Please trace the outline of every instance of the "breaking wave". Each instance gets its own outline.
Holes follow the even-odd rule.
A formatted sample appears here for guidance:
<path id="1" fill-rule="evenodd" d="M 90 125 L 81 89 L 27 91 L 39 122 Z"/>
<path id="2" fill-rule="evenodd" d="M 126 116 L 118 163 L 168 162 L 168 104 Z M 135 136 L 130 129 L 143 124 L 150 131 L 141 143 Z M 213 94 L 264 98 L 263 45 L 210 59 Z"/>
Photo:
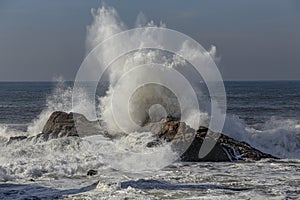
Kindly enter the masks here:
<path id="1" fill-rule="evenodd" d="M 27 135 L 30 136 L 40 133 L 51 113 L 58 110 L 68 112 L 72 111 L 82 113 L 88 113 L 90 108 L 90 100 L 85 91 L 82 91 L 82 107 L 72 107 L 72 87 L 59 83 L 53 93 L 47 98 L 46 107 L 38 117 L 30 124 L 25 132 L 9 129 L 7 125 L 0 125 L 0 140 L 2 147 L 0 153 L 0 181 L 4 181 L 32 177 L 40 177 L 46 174 L 50 177 L 55 173 L 64 176 L 84 175 L 88 169 L 96 168 L 97 169 L 110 167 L 116 169 L 123 168 L 121 169 L 140 171 L 159 168 L 171 160 L 175 160 L 178 156 L 171 149 L 167 144 L 160 146 L 154 153 L 144 145 L 151 139 L 151 134 L 146 132 L 137 134 L 135 132 L 118 140 L 112 141 L 100 136 L 91 136 L 87 138 L 62 138 L 53 140 L 43 143 L 35 144 L 31 142 L 19 143 L 8 145 L 4 145 L 11 136 Z M 251 126 L 246 125 L 245 121 L 234 115 L 227 115 L 224 131 L 225 134 L 239 140 L 247 142 L 260 150 L 282 158 L 300 158 L 300 121 L 287 119 L 285 120 L 280 120 L 275 117 L 264 123 L 260 129 L 256 129 Z M 120 84 L 134 84 L 134 78 L 131 83 L 118 82 L 121 76 L 133 65 L 140 64 L 159 59 L 165 66 L 173 68 L 180 67 L 186 63 L 174 56 L 162 56 L 162 52 L 151 50 L 147 51 L 137 51 L 132 54 L 127 55 L 115 64 L 125 63 L 117 70 L 112 69 L 108 74 L 110 84 L 105 96 L 98 96 L 99 102 L 99 117 L 106 122 L 108 128 L 113 132 L 119 128 L 114 124 L 108 104 L 111 100 L 112 91 Z M 88 53 L 99 43 L 112 35 L 127 29 L 126 25 L 121 21 L 116 9 L 108 7 L 103 7 L 92 11 L 94 18 L 94 22 L 87 29 L 88 34 L 86 42 Z M 199 102 L 203 107 L 203 111 L 201 114 L 201 124 L 206 125 L 209 118 L 209 110 L 207 110 L 207 102 Z M 140 16 L 137 20 L 137 27 L 144 26 L 155 26 L 154 22 L 145 23 Z M 146 157 L 136 153 L 141 151 L 150 153 L 155 159 Z M 215 56 L 216 50 L 213 46 L 208 56 Z M 103 54 L 110 54 L 114 52 L 113 46 L 111 49 L 107 49 Z M 146 160 L 156 160 L 157 162 L 150 165 L 146 165 Z M 123 106 L 124 100 L 120 99 L 118 103 Z M 140 74 L 139 79 L 148 74 Z M 161 94 L 167 92 L 161 89 Z M 132 109 L 138 111 L 137 106 Z M 140 163 L 136 163 L 135 160 L 140 160 Z M 160 26 L 165 26 L 165 24 L 160 24 Z M 173 105 L 174 101 L 169 104 Z M 201 90 L 199 92 L 201 96 Z"/>

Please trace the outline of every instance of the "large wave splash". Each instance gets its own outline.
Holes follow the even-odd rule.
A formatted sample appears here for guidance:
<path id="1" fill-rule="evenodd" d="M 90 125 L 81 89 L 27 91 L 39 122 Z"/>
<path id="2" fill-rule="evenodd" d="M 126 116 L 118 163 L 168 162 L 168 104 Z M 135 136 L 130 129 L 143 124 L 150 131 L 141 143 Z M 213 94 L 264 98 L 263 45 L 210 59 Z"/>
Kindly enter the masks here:
<path id="1" fill-rule="evenodd" d="M 146 46 L 141 41 L 138 49 L 125 55 L 117 55 L 116 50 L 126 49 L 130 46 L 134 46 L 135 38 L 145 37 L 154 43 L 158 43 L 157 39 L 156 39 L 147 28 L 139 36 L 137 31 L 129 34 L 129 39 L 125 41 L 116 40 L 104 48 L 97 52 L 97 58 L 103 62 L 112 58 L 116 58 L 104 74 L 109 83 L 108 88 L 104 96 L 98 96 L 98 116 L 104 123 L 106 128 L 111 135 L 119 135 L 126 132 L 131 139 L 129 140 L 139 140 L 146 144 L 149 139 L 148 133 L 141 133 L 136 136 L 136 127 L 140 127 L 144 123 L 150 118 L 158 120 L 169 115 L 179 118 L 183 115 L 188 116 L 186 122 L 191 125 L 199 112 L 192 110 L 191 104 L 185 103 L 188 107 L 182 108 L 178 107 L 178 100 L 168 88 L 154 84 L 149 86 L 139 85 L 139 80 L 151 79 L 155 80 L 160 79 L 168 79 L 172 80 L 173 77 L 167 77 L 163 75 L 163 70 L 178 69 L 184 68 L 187 64 L 184 59 L 163 50 L 165 46 L 158 44 L 161 50 L 155 49 L 145 49 Z M 112 159 L 110 165 L 116 168 L 135 171 L 152 170 L 162 166 L 178 159 L 178 155 L 172 151 L 169 144 L 164 144 L 153 152 L 148 152 L 149 150 L 145 145 L 138 152 L 126 139 L 122 138 L 114 142 L 123 142 L 129 151 L 124 154 L 120 149 L 119 162 L 114 164 Z M 87 28 L 87 37 L 86 42 L 87 54 L 95 49 L 99 44 L 112 36 L 128 29 L 114 8 L 103 6 L 96 10 L 94 8 L 91 13 L 94 17 L 93 23 Z M 162 71 L 150 74 L 143 68 L 137 72 L 135 70 L 135 76 L 125 79 L 124 75 L 139 66 L 154 63 L 159 64 L 152 67 L 163 67 Z M 152 21 L 146 22 L 144 15 L 139 14 L 136 20 L 136 27 L 165 27 L 166 25 L 161 22 L 158 26 Z M 190 56 L 194 56 L 200 54 L 187 44 L 182 44 L 182 51 L 188 51 Z M 212 47 L 211 51 L 203 55 L 203 64 L 215 54 L 215 47 Z M 204 110 L 200 115 L 200 123 L 204 124 L 208 119 L 208 115 Z M 136 91 L 130 95 L 132 99 L 127 99 L 128 88 L 136 88 Z M 181 91 L 186 91 L 186 86 L 177 84 L 176 87 L 181 87 Z M 116 119 L 116 115 L 122 122 L 125 127 L 121 127 Z M 130 120 L 126 109 L 119 109 L 117 108 L 130 108 Z M 132 126 L 131 119 L 139 126 Z M 114 98 L 114 94 L 119 94 L 118 98 Z M 119 111 L 114 115 L 113 109 Z M 169 113 L 160 112 L 163 109 Z M 136 165 L 141 162 L 143 166 Z M 169 82 L 176 84 L 174 80 Z M 189 97 L 185 101 L 190 102 Z M 198 94 L 202 91 L 198 89 Z M 82 114 L 88 115 L 88 112 Z M 105 68 L 107 66 L 100 66 Z M 163 104 L 164 106 L 158 106 Z"/>
<path id="2" fill-rule="evenodd" d="M 227 114 L 225 125 L 223 130 L 224 134 L 225 134 L 237 140 L 247 142 L 252 146 L 266 153 L 282 158 L 299 159 L 300 157 L 300 120 L 290 119 L 281 119 L 275 116 L 270 118 L 269 120 L 262 124 L 259 124 L 259 129 L 252 126 L 248 126 L 245 121 L 234 115 Z"/>
<path id="3" fill-rule="evenodd" d="M 227 114 L 227 118 L 225 123 L 224 130 L 225 134 L 238 140 L 244 141 L 263 151 L 282 158 L 300 158 L 300 121 L 289 119 L 283 120 L 279 120 L 275 117 L 266 122 L 262 125 L 260 131 L 254 128 L 246 125 L 245 121 L 234 115 Z M 118 84 L 135 84 L 134 76 L 131 82 L 122 83 L 118 82 L 121 76 L 133 66 L 150 62 L 157 61 L 167 67 L 179 69 L 184 68 L 187 64 L 184 60 L 180 59 L 176 56 L 165 56 L 164 52 L 152 50 L 144 51 L 140 50 L 124 56 L 113 64 L 109 72 L 109 87 L 105 97 L 99 97 L 100 103 L 100 115 L 104 121 L 106 121 L 111 130 L 118 130 L 111 114 L 109 105 L 112 97 L 112 91 L 116 88 Z M 97 46 L 101 42 L 113 35 L 128 29 L 127 25 L 121 19 L 117 12 L 114 8 L 102 6 L 96 10 L 92 8 L 92 13 L 94 20 L 92 24 L 87 29 L 87 36 L 86 43 L 87 53 Z M 203 101 L 198 103 L 201 107 L 201 125 L 207 126 L 209 118 L 209 101 Z M 136 27 L 149 26 L 155 26 L 155 22 L 151 21 L 147 22 L 146 18 L 141 12 L 136 19 Z M 121 45 L 130 45 L 127 40 L 125 44 L 117 44 L 108 49 L 103 52 L 105 59 L 105 54 L 114 54 L 114 48 L 122 48 Z M 219 59 L 216 55 L 216 47 L 212 46 L 207 56 L 212 57 L 215 61 Z M 120 99 L 117 104 L 126 106 L 124 100 Z M 189 51 L 193 55 L 192 49 L 185 47 L 184 51 Z M 166 27 L 166 24 L 160 22 L 160 27 Z M 201 88 L 196 86 L 197 92 L 201 93 Z M 167 91 L 161 90 L 160 94 L 168 93 Z M 140 79 L 148 74 L 140 74 Z M 143 102 L 142 96 L 139 100 Z M 144 46 L 141 43 L 141 48 Z M 191 118 L 194 118 L 191 113 Z"/>
<path id="4" fill-rule="evenodd" d="M 300 130 L 299 121 L 287 119 L 285 120 L 278 120 L 274 117 L 268 121 L 262 126 L 261 130 L 257 130 L 252 127 L 248 127 L 244 121 L 237 116 L 228 114 L 225 124 L 224 129 L 225 134 L 239 140 L 247 142 L 253 146 L 263 151 L 282 158 L 300 158 Z M 121 76 L 134 66 L 152 62 L 157 62 L 161 63 L 168 68 L 174 68 L 178 70 L 187 66 L 188 64 L 177 56 L 166 56 L 165 52 L 150 50 L 146 51 L 140 50 L 124 56 L 113 64 L 108 74 L 110 83 L 109 88 L 105 96 L 99 98 L 100 102 L 99 106 L 101 112 L 100 116 L 107 123 L 109 128 L 114 131 L 119 129 L 114 122 L 110 106 L 113 91 L 117 88 L 118 84 L 135 84 L 135 77 L 131 77 L 130 82 L 118 82 Z M 87 30 L 87 38 L 86 42 L 87 52 L 91 51 L 94 48 L 100 43 L 112 35 L 129 29 L 121 19 L 117 12 L 114 8 L 103 6 L 96 10 L 92 10 L 94 20 Z M 209 117 L 209 100 L 199 102 L 201 111 L 200 124 L 206 126 L 208 125 Z M 136 19 L 136 27 L 150 26 L 156 26 L 153 21 L 147 21 L 145 16 L 141 12 Z M 129 40 L 124 44 L 117 44 L 108 49 L 103 52 L 105 59 L 105 54 L 114 54 L 114 48 L 122 48 L 121 45 L 131 45 Z M 213 45 L 207 55 L 218 61 L 219 59 L 216 55 L 216 47 Z M 182 48 L 193 56 L 193 49 L 186 46 Z M 118 104 L 125 107 L 127 102 L 123 99 L 119 99 Z M 202 88 L 196 84 L 196 92 L 201 95 Z M 160 94 L 168 94 L 168 91 L 161 89 Z M 143 95 L 140 95 L 138 100 L 144 103 Z M 189 110 L 190 118 L 193 118 L 193 111 Z M 166 27 L 165 23 L 160 22 L 159 26 Z M 140 74 L 139 79 L 149 74 Z M 170 105 L 174 105 L 174 102 L 170 101 Z M 133 109 L 140 110 L 140 106 Z M 203 60 L 205 63 L 205 55 Z M 141 43 L 141 48 L 144 46 Z M 149 91 L 151 94 L 151 87 Z"/>
<path id="5" fill-rule="evenodd" d="M 154 102 L 164 101 L 164 109 L 170 111 L 168 114 L 174 117 L 186 116 L 186 123 L 193 127 L 195 117 L 193 117 L 200 112 L 187 107 L 181 109 L 173 105 L 178 105 L 178 99 L 171 97 L 169 88 L 161 87 L 142 87 L 139 84 L 140 80 L 152 79 L 155 80 L 160 79 L 170 83 L 175 78 L 164 75 L 163 70 L 167 70 L 174 69 L 179 71 L 187 68 L 188 63 L 177 55 L 161 50 L 164 49 L 164 44 L 158 44 L 161 48 L 159 49 L 145 49 L 145 44 L 140 42 L 139 49 L 122 56 L 114 54 L 116 48 L 124 49 L 129 46 L 133 46 L 136 38 L 144 37 L 156 44 L 158 41 L 147 28 L 139 35 L 133 31 L 127 41 L 113 41 L 111 46 L 107 46 L 106 48 L 99 51 L 99 58 L 105 60 L 108 58 L 118 58 L 109 67 L 106 74 L 109 81 L 109 86 L 105 96 L 99 97 L 99 103 L 100 117 L 106 124 L 108 129 L 112 134 L 124 131 L 125 130 L 119 127 L 112 110 L 112 102 L 117 106 L 122 108 L 129 107 L 132 119 L 136 118 L 141 124 L 149 118 L 149 110 L 144 110 L 150 108 Z M 94 17 L 93 23 L 88 27 L 86 44 L 88 52 L 93 50 L 98 45 L 115 34 L 119 33 L 128 29 L 124 22 L 122 22 L 116 10 L 110 7 L 100 7 L 99 9 L 91 11 Z M 151 63 L 159 64 L 155 68 L 165 67 L 161 72 L 149 74 L 144 68 L 140 70 L 134 70 L 136 76 L 130 76 L 130 78 L 124 78 L 127 73 L 131 72 L 135 67 Z M 135 27 L 167 27 L 164 23 L 160 22 L 159 26 L 155 25 L 153 21 L 146 22 L 144 15 L 140 13 L 137 18 Z M 207 109 L 208 102 L 201 102 L 206 106 L 201 106 L 202 111 L 200 115 L 200 123 L 204 124 L 208 120 Z M 126 93 L 126 88 L 136 88 L 141 87 L 140 94 L 132 94 L 133 99 L 126 99 L 127 94 L 122 96 L 122 93 Z M 181 51 L 190 52 L 186 55 L 195 56 L 199 56 L 199 52 L 195 52 L 195 50 L 187 44 L 182 44 Z M 216 50 L 213 45 L 210 51 L 202 56 L 203 65 L 212 57 L 215 57 Z M 120 109 L 118 112 L 118 119 L 124 119 L 121 121 L 129 121 L 126 109 Z M 173 88 L 180 88 L 181 91 L 186 91 L 186 85 L 177 85 Z M 129 122 L 124 129 L 128 130 L 135 131 Z M 188 82 L 197 80 L 191 76 L 187 78 Z M 118 99 L 114 98 L 114 94 L 119 94 Z M 180 105 L 192 105 L 184 102 Z M 146 105 L 142 105 L 135 102 L 142 102 Z M 201 93 L 201 90 L 197 90 L 197 93 Z M 156 113 L 152 112 L 156 119 Z M 185 101 L 190 101 L 187 97 Z M 179 109 L 183 113 L 178 113 Z"/>
<path id="6" fill-rule="evenodd" d="M 122 162 L 117 155 L 129 147 L 136 151 L 141 151 L 144 146 L 138 146 L 138 144 L 143 144 L 150 139 L 149 133 L 143 133 L 143 135 L 132 135 L 121 139 L 114 143 L 103 138 L 103 140 L 87 140 L 90 145 L 82 145 L 80 139 L 68 138 L 63 138 L 47 142 L 39 145 L 27 143 L 15 146 L 9 146 L 2 145 L 1 154 L 0 180 L 11 180 L 15 178 L 19 178 L 39 176 L 45 172 L 50 173 L 60 173 L 70 175 L 86 173 L 87 169 L 99 167 L 108 164 L 110 160 L 117 169 L 121 165 L 127 169 L 133 168 L 132 162 Z M 246 125 L 244 121 L 238 117 L 233 115 L 227 115 L 227 117 L 224 129 L 224 133 L 236 139 L 247 142 L 253 146 L 263 151 L 282 158 L 300 158 L 300 121 L 287 119 L 285 120 L 280 120 L 273 118 L 266 122 L 260 130 L 258 130 Z M 30 124 L 26 132 L 11 131 L 4 127 L 0 127 L 0 137 L 2 142 L 6 141 L 9 137 L 19 135 L 34 135 L 40 133 L 51 113 L 58 110 L 68 112 L 72 111 L 82 113 L 87 109 L 86 106 L 72 108 L 72 87 L 65 86 L 63 83 L 57 85 L 57 87 L 51 95 L 47 98 L 46 107 L 42 113 Z M 121 31 L 126 30 L 126 26 L 121 20 L 114 8 L 101 7 L 97 10 L 93 10 L 94 21 L 92 25 L 88 27 L 87 46 L 87 52 L 91 50 L 100 42 L 106 38 Z M 100 97 L 101 116 L 109 125 L 111 117 L 105 106 L 109 101 L 111 97 L 110 91 L 116 86 L 118 78 L 123 74 L 126 67 L 138 63 L 143 63 L 161 58 L 160 52 L 152 51 L 137 51 L 123 59 L 124 64 L 120 71 L 110 71 L 109 76 L 110 85 L 105 97 Z M 164 63 L 168 66 L 173 67 L 182 65 L 182 61 L 176 60 L 176 57 L 165 57 Z M 167 147 L 164 149 L 167 154 L 163 155 L 158 155 L 158 161 L 168 163 L 170 158 L 165 156 L 172 152 Z M 153 22 L 145 23 L 140 14 L 137 20 L 137 28 L 143 25 L 154 26 Z M 82 93 L 82 105 L 89 105 L 89 100 L 84 90 Z M 207 114 L 203 111 L 203 125 L 207 125 Z M 210 52 L 210 56 L 215 55 L 216 50 L 213 46 Z M 113 48 L 103 53 L 113 53 Z M 143 168 L 142 163 L 136 167 Z M 86 148 L 91 149 L 85 152 Z M 130 155 L 125 158 L 132 158 Z M 110 124 L 111 128 L 115 125 Z M 68 148 L 65 144 L 69 144 Z"/>
<path id="7" fill-rule="evenodd" d="M 244 141 L 261 150 L 276 156 L 283 158 L 300 158 L 300 121 L 289 119 L 283 120 L 279 120 L 274 117 L 265 123 L 260 130 L 247 126 L 245 122 L 237 116 L 228 114 L 227 117 L 224 128 L 224 133 L 238 140 Z M 135 84 L 135 80 L 131 79 L 132 83 L 117 83 L 121 76 L 133 66 L 150 62 L 158 61 L 167 67 L 179 69 L 184 67 L 187 63 L 176 56 L 166 56 L 160 51 L 148 50 L 150 51 L 137 51 L 127 55 L 115 62 L 116 67 L 112 66 L 109 72 L 109 79 L 110 83 L 108 91 L 104 97 L 99 97 L 100 101 L 99 107 L 101 112 L 100 116 L 109 124 L 112 129 L 116 128 L 111 116 L 111 112 L 108 110 L 109 106 L 107 106 L 111 100 L 112 91 L 116 88 L 117 84 Z M 121 21 L 121 19 L 117 12 L 114 8 L 103 6 L 97 9 L 92 9 L 92 13 L 94 20 L 92 24 L 87 29 L 87 36 L 86 43 L 87 53 L 97 46 L 101 42 L 108 38 L 112 35 L 128 29 L 125 23 Z M 207 126 L 209 118 L 209 101 L 203 101 L 198 103 L 201 107 L 201 125 Z M 156 26 L 153 21 L 147 21 L 144 14 L 140 13 L 137 18 L 135 23 L 136 27 L 150 26 Z M 218 61 L 219 59 L 216 55 L 216 47 L 212 46 L 207 55 Z M 116 46 L 105 50 L 104 54 L 114 54 L 114 48 L 120 48 L 120 45 L 131 45 L 126 43 L 127 44 L 116 44 Z M 193 55 L 193 51 L 187 47 L 185 47 L 185 51 L 190 51 L 191 55 Z M 125 103 L 121 98 L 118 103 L 121 105 Z M 160 22 L 159 26 L 166 27 L 166 24 Z M 201 87 L 198 87 L 196 92 L 201 93 Z M 148 74 L 141 74 L 140 78 Z M 161 93 L 165 93 L 167 91 L 161 91 Z M 141 43 L 141 49 L 143 46 Z M 193 116 L 191 113 L 191 119 Z M 143 101 L 142 97 L 140 100 Z"/>

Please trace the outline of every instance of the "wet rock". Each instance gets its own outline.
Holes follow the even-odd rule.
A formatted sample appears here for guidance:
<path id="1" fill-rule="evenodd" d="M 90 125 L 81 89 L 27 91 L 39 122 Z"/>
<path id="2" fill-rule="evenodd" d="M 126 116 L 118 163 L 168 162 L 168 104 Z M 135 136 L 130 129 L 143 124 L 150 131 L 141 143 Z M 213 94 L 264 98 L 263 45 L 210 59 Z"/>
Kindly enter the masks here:
<path id="1" fill-rule="evenodd" d="M 35 136 L 28 137 L 24 136 L 11 137 L 6 144 L 8 145 L 15 142 L 22 141 L 20 140 L 32 141 L 35 143 L 40 142 L 44 142 L 53 139 L 61 138 L 66 137 L 75 137 L 91 135 L 96 134 L 100 134 L 107 135 L 107 132 L 104 130 L 100 130 L 99 127 L 98 121 L 89 121 L 84 115 L 77 113 L 69 113 L 58 111 L 53 112 L 47 121 L 41 133 L 40 133 Z"/>
<path id="2" fill-rule="evenodd" d="M 99 121 L 91 121 L 87 119 L 84 115 L 77 113 L 67 113 L 59 111 L 55 111 L 57 112 L 52 113 L 44 127 L 42 132 L 39 137 L 43 137 L 46 140 L 57 138 L 66 137 L 73 137 L 86 136 L 100 134 L 109 137 L 108 133 L 107 132 L 104 127 L 103 122 Z"/>
<path id="3" fill-rule="evenodd" d="M 74 118 L 76 114 L 74 113 L 68 113 L 57 111 L 53 113 L 52 114 L 47 121 L 43 129 L 41 134 L 37 135 L 37 139 L 41 139 L 46 141 L 50 139 L 54 139 L 62 137 L 68 137 L 72 136 L 77 137 L 79 136 L 77 132 L 75 124 L 75 120 Z M 87 120 L 82 114 L 81 116 L 85 119 L 83 120 L 87 121 Z"/>
<path id="4" fill-rule="evenodd" d="M 27 139 L 27 136 L 18 136 L 14 137 L 10 137 L 9 141 L 6 143 L 7 145 L 12 144 L 12 143 L 21 141 Z"/>
<path id="5" fill-rule="evenodd" d="M 57 112 L 52 113 L 52 114 L 47 121 L 42 132 L 45 136 L 46 134 L 51 135 L 51 133 L 53 137 L 64 136 L 78 136 L 75 126 L 74 121 L 74 113 L 68 113 L 56 111 Z M 85 119 L 86 121 L 88 120 L 86 119 Z"/>
<path id="6" fill-rule="evenodd" d="M 203 161 L 218 162 L 222 162 L 240 160 L 259 160 L 263 158 L 277 158 L 269 154 L 264 153 L 252 147 L 245 142 L 238 141 L 223 134 L 218 133 L 214 133 L 207 128 L 202 126 L 196 131 L 183 122 L 178 121 L 169 117 L 161 120 L 160 122 L 148 123 L 140 130 L 145 131 L 149 131 L 153 133 L 156 137 L 156 139 L 148 143 L 146 147 L 153 147 L 159 145 L 164 141 L 171 142 L 172 144 L 172 148 L 176 150 L 176 148 L 184 143 L 187 144 L 188 148 L 182 152 L 181 157 L 181 161 L 192 162 L 199 162 Z M 211 151 L 205 156 L 201 158 L 199 156 L 199 152 L 204 140 L 207 135 L 207 141 L 215 143 L 215 144 Z"/>
<path id="7" fill-rule="evenodd" d="M 97 175 L 98 172 L 95 170 L 90 170 L 87 172 L 87 176 L 92 176 Z"/>

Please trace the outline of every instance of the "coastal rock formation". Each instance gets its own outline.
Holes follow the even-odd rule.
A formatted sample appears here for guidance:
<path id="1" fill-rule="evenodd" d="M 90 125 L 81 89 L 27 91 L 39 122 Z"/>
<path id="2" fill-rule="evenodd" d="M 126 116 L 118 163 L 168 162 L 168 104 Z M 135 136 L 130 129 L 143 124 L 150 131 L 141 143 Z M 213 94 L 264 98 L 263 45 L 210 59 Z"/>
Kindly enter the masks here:
<path id="1" fill-rule="evenodd" d="M 62 137 L 69 137 L 73 136 L 75 137 L 79 137 L 77 130 L 75 126 L 75 120 L 76 114 L 72 113 L 58 112 L 59 111 L 52 113 L 45 125 L 41 133 L 36 136 L 37 141 L 38 140 L 42 139 L 42 140 L 46 141 L 50 139 L 54 139 Z M 77 115 L 83 120 L 87 122 L 89 121 L 82 115 Z"/>
<path id="2" fill-rule="evenodd" d="M 55 111 L 57 112 L 53 112 L 46 123 L 40 136 L 45 138 L 45 140 L 64 137 L 75 137 L 92 135 L 97 134 L 102 134 L 107 135 L 107 132 L 103 129 L 99 129 L 99 122 L 101 127 L 102 126 L 100 121 L 91 121 L 87 119 L 84 115 L 77 113 L 67 113 L 59 111 Z"/>
<path id="3" fill-rule="evenodd" d="M 55 111 L 57 112 L 53 112 L 47 121 L 41 133 L 40 133 L 35 136 L 28 137 L 22 136 L 11 137 L 7 143 L 7 145 L 13 143 L 23 140 L 29 140 L 35 142 L 33 143 L 39 142 L 43 142 L 47 141 L 51 139 L 55 139 L 63 137 L 79 137 L 78 130 L 80 130 L 80 133 L 85 134 L 97 133 L 99 132 L 96 127 L 96 122 L 90 121 L 86 119 L 86 117 L 81 114 L 75 113 L 67 113 L 59 111 Z"/>
<path id="4" fill-rule="evenodd" d="M 276 158 L 273 156 L 262 152 L 252 147 L 248 144 L 244 142 L 238 141 L 223 134 L 218 135 L 218 137 L 207 128 L 205 127 L 201 127 L 197 130 L 193 129 L 185 123 L 171 117 L 167 117 L 158 122 L 148 122 L 138 131 L 148 131 L 153 133 L 156 139 L 148 143 L 147 147 L 152 148 L 164 142 L 171 142 L 174 149 L 179 148 L 184 144 L 188 143 L 188 148 L 183 150 L 181 157 L 182 161 L 192 162 L 211 161 L 217 162 L 241 160 L 259 160 L 263 158 Z M 90 121 L 83 115 L 76 113 L 68 113 L 57 111 L 50 116 L 41 133 L 35 136 L 27 138 L 26 136 L 11 137 L 7 144 L 8 145 L 12 143 L 24 140 L 30 140 L 34 142 L 42 142 L 63 137 L 76 137 L 94 134 L 101 134 L 113 139 L 103 127 L 99 121 Z M 215 143 L 215 144 L 211 151 L 203 158 L 199 158 L 199 151 L 206 136 L 210 140 Z M 101 130 L 99 130 L 98 122 L 100 124 Z"/>
<path id="5" fill-rule="evenodd" d="M 158 145 L 163 141 L 172 142 L 174 147 L 179 146 L 182 141 L 189 144 L 188 148 L 184 151 L 181 157 L 182 161 L 193 162 L 209 161 L 214 162 L 230 161 L 239 160 L 259 160 L 263 158 L 277 158 L 269 154 L 264 153 L 252 147 L 245 142 L 238 141 L 223 134 L 219 134 L 217 138 L 215 133 L 211 132 L 208 128 L 200 126 L 197 131 L 193 129 L 183 122 L 178 121 L 172 117 L 168 117 L 161 120 L 160 122 L 148 123 L 141 129 L 144 131 L 150 131 L 156 135 L 157 139 L 147 144 L 148 147 L 152 147 Z M 215 144 L 211 151 L 203 158 L 199 158 L 199 151 L 206 136 L 208 136 L 207 140 L 210 140 L 215 143 Z"/>
<path id="6" fill-rule="evenodd" d="M 89 122 L 88 121 L 84 116 L 79 114 L 69 113 L 70 114 L 63 112 L 57 111 L 53 113 L 52 113 L 48 120 L 47 121 L 42 131 L 42 133 L 40 133 L 35 136 L 29 137 L 23 136 L 11 137 L 7 143 L 7 145 L 23 140 L 30 140 L 35 142 L 42 142 L 62 137 L 69 137 L 71 136 L 78 137 L 77 130 L 75 126 L 75 116 L 76 116 L 80 119 L 85 122 Z"/>

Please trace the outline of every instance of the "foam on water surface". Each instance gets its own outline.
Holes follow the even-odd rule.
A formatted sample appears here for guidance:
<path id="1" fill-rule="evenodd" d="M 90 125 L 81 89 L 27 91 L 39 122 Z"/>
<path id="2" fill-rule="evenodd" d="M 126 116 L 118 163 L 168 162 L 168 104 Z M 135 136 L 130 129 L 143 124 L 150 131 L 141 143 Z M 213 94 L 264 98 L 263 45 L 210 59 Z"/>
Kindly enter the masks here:
<path id="1" fill-rule="evenodd" d="M 227 115 L 224 131 L 225 134 L 238 140 L 244 141 L 265 152 L 285 159 L 282 160 L 265 160 L 257 162 L 241 163 L 175 163 L 160 170 L 156 170 L 177 159 L 178 155 L 172 151 L 167 143 L 152 149 L 147 148 L 146 144 L 153 139 L 151 134 L 147 132 L 141 133 L 134 132 L 114 140 L 110 140 L 100 135 L 83 138 L 61 138 L 39 143 L 24 141 L 6 145 L 9 137 L 22 135 L 33 136 L 41 132 L 51 113 L 58 110 L 67 112 L 71 111 L 88 114 L 91 109 L 89 96 L 85 91 L 81 91 L 81 106 L 72 107 L 72 88 L 63 84 L 58 84 L 52 95 L 48 96 L 44 110 L 30 123 L 26 123 L 26 129 L 18 129 L 22 124 L 14 125 L 9 123 L 0 125 L 0 141 L 1 145 L 0 158 L 0 198 L 4 199 L 44 197 L 94 198 L 113 199 L 119 199 L 124 197 L 141 199 L 184 198 L 194 199 L 203 198 L 220 198 L 224 199 L 241 198 L 299 198 L 300 161 L 291 159 L 300 159 L 300 121 L 293 118 L 280 119 L 273 117 L 257 126 L 247 125 L 245 121 L 233 114 Z M 88 28 L 87 47 L 87 53 L 91 50 L 100 42 L 111 35 L 127 29 L 126 25 L 121 21 L 116 10 L 112 8 L 102 7 L 93 11 L 94 23 Z M 161 53 L 153 51 L 138 51 L 122 59 L 125 64 L 121 71 L 113 71 L 109 74 L 110 82 L 106 96 L 97 96 L 99 116 L 109 125 L 113 132 L 115 127 L 107 108 L 111 96 L 111 90 L 117 86 L 117 81 L 130 65 L 160 58 Z M 169 67 L 177 67 L 183 63 L 175 57 L 165 57 L 160 61 Z M 209 116 L 207 106 L 207 102 L 202 102 L 201 124 L 206 125 Z M 98 169 L 98 175 L 91 177 L 87 177 L 86 172 L 91 169 Z M 144 23 L 139 15 L 137 27 L 142 23 L 153 27 L 155 22 Z M 213 46 L 209 56 L 215 55 L 216 51 Z M 113 49 L 107 49 L 104 53 L 113 53 Z M 243 191 L 227 190 L 229 188 L 236 188 Z M 4 108 L 14 108 L 16 105 L 11 105 Z M 235 98 L 245 98 L 238 94 Z M 120 106 L 124 102 L 120 99 Z M 246 188 L 251 188 L 251 190 L 242 190 Z M 203 94 L 200 89 L 199 94 Z"/>

